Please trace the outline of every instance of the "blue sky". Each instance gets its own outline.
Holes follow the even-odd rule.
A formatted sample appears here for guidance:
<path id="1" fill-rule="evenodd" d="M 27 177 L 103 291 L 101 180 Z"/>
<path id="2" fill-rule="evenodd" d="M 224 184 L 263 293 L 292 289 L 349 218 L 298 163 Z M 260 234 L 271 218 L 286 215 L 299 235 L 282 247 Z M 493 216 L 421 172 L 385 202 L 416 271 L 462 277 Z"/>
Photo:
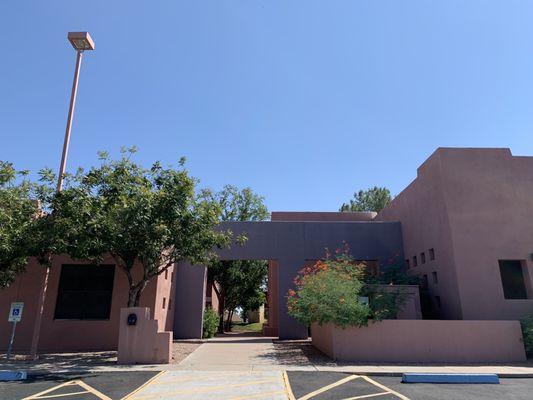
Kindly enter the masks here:
<path id="1" fill-rule="evenodd" d="M 265 197 L 270 210 L 335 210 L 358 189 L 382 184 L 397 194 L 416 176 L 416 168 L 439 146 L 476 147 L 510 147 L 514 155 L 533 155 L 533 3 L 513 0 L 379 1 L 267 0 L 119 1 L 18 1 L 0 2 L 0 159 L 12 161 L 17 167 L 36 170 L 46 165 L 58 169 L 75 58 L 75 53 L 66 40 L 67 31 L 89 30 L 96 43 L 96 50 L 84 56 L 68 168 L 96 164 L 98 149 L 117 154 L 122 145 L 138 145 L 137 159 L 148 166 L 155 160 L 176 165 L 181 155 L 186 157 L 192 174 L 201 179 L 201 186 L 217 189 L 227 183 L 251 187 Z"/>

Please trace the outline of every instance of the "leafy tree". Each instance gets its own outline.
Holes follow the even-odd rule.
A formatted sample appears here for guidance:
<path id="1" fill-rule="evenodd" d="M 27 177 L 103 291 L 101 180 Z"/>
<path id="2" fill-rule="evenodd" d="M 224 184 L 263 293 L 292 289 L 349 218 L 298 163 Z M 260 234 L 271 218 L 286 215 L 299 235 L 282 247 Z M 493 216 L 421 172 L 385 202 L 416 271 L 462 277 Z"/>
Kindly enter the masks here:
<path id="1" fill-rule="evenodd" d="M 252 309 L 259 307 L 265 300 L 264 290 L 268 269 L 267 261 L 251 260 L 215 260 L 208 266 L 208 277 L 210 281 L 215 283 L 213 287 L 219 302 L 219 332 L 224 332 L 224 328 L 230 331 L 232 314 L 237 307 Z M 221 212 L 220 221 L 258 221 L 265 220 L 270 216 L 263 202 L 264 198 L 256 194 L 249 188 L 240 190 L 234 186 L 228 185 L 221 191 L 215 194 L 207 193 L 207 196 L 219 205 Z M 224 327 L 224 310 L 229 315 Z"/>
<path id="2" fill-rule="evenodd" d="M 150 280 L 160 274 L 179 261 L 187 260 L 193 263 L 207 263 L 214 257 L 213 248 L 228 245 L 230 238 L 229 232 L 217 232 L 214 228 L 217 223 L 220 210 L 216 203 L 197 195 L 195 191 L 196 180 L 190 176 L 184 166 L 184 159 L 180 160 L 178 168 L 163 168 L 158 161 L 149 169 L 145 169 L 130 159 L 136 148 L 123 150 L 121 159 L 111 160 L 106 153 L 100 153 L 101 165 L 86 172 L 79 170 L 77 174 L 69 177 L 62 192 L 50 195 L 50 218 L 42 219 L 40 231 L 45 235 L 56 239 L 47 245 L 49 254 L 57 254 L 58 247 L 64 252 L 77 259 L 85 259 L 101 262 L 104 256 L 110 255 L 127 277 L 129 285 L 128 307 L 138 306 L 141 294 Z M 50 183 L 56 178 L 49 172 L 43 177 Z"/>
<path id="3" fill-rule="evenodd" d="M 33 231 L 32 226 L 38 214 L 38 207 L 36 202 L 32 199 L 35 192 L 36 186 L 29 181 L 27 171 L 17 171 L 11 163 L 0 161 L 0 288 L 7 287 L 13 282 L 18 273 L 22 272 L 26 266 L 31 249 L 31 243 L 30 238 Z"/>
<path id="4" fill-rule="evenodd" d="M 349 203 L 343 203 L 339 211 L 345 212 L 370 211 L 379 212 L 391 202 L 392 198 L 389 189 L 376 186 L 367 190 L 360 190 L 354 194 L 353 199 L 350 199 Z"/>

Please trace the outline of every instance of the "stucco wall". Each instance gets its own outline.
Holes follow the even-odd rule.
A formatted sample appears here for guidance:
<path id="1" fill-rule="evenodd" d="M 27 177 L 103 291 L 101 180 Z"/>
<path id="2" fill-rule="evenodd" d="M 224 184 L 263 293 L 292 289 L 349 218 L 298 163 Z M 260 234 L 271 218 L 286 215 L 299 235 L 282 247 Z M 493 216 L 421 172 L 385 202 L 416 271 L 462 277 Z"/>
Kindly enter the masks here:
<path id="1" fill-rule="evenodd" d="M 64 352 L 82 350 L 117 350 L 118 340 L 120 308 L 125 307 L 127 303 L 128 285 L 126 276 L 120 268 L 115 268 L 114 282 L 110 315 L 109 320 L 55 320 L 54 315 L 61 268 L 61 264 L 87 264 L 82 262 L 75 261 L 64 255 L 54 256 L 54 261 L 51 269 L 44 308 L 39 345 L 39 352 Z M 25 273 L 24 271 L 9 288 L 0 290 L 0 315 L 5 315 L 0 320 L 0 350 L 7 347 L 12 324 L 7 322 L 7 316 L 9 312 L 10 303 L 16 301 L 24 301 L 24 307 L 22 321 L 17 326 L 14 347 L 14 352 L 27 352 L 30 348 L 37 308 L 38 296 L 44 275 L 44 267 L 40 266 L 35 260 L 30 260 Z M 141 298 L 141 306 L 148 307 L 153 311 L 155 309 L 156 285 L 154 281 L 149 283 Z M 113 259 L 108 258 L 102 263 L 107 264 L 114 264 Z M 136 272 L 140 272 L 138 266 Z"/>
<path id="2" fill-rule="evenodd" d="M 533 313 L 533 293 L 526 300 L 508 300 L 504 298 L 498 261 L 503 259 L 524 260 L 526 286 L 533 287 L 533 263 L 530 258 L 533 251 L 533 224 L 530 219 L 533 214 L 533 157 L 517 157 L 512 155 L 509 149 L 460 149 L 440 148 L 418 169 L 417 178 L 395 198 L 391 205 L 382 211 L 375 219 L 401 221 L 406 256 L 412 261 L 412 256 L 417 255 L 419 266 L 409 270 L 418 275 L 427 274 L 432 298 L 441 297 L 441 316 L 445 318 L 484 319 L 516 319 Z M 429 261 L 428 251 L 432 247 L 435 251 L 435 261 Z M 438 284 L 433 283 L 431 274 L 435 270 L 438 275 Z M 422 251 L 426 252 L 426 264 L 421 264 L 420 255 Z"/>
<path id="3" fill-rule="evenodd" d="M 312 341 L 314 346 L 334 359 L 344 361 L 397 362 L 462 362 L 466 363 L 501 362 L 520 362 L 526 360 L 519 321 L 415 320 L 385 320 L 377 323 L 371 323 L 366 327 L 351 327 L 344 329 L 336 327 L 331 324 L 320 326 L 316 324 L 312 326 Z"/>

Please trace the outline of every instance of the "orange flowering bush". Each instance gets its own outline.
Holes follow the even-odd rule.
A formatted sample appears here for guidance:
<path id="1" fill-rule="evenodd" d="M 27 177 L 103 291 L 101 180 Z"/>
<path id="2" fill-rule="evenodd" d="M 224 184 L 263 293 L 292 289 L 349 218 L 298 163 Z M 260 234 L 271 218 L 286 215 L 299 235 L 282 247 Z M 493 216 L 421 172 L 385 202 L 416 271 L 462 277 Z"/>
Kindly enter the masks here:
<path id="1" fill-rule="evenodd" d="M 294 280 L 295 289 L 290 289 L 287 294 L 287 302 L 289 314 L 304 325 L 309 326 L 315 322 L 319 324 L 332 323 L 341 327 L 366 325 L 369 319 L 378 320 L 393 316 L 397 311 L 400 297 L 396 294 L 377 290 L 373 280 L 369 275 L 364 264 L 357 264 L 349 254 L 349 250 L 345 244 L 343 249 L 337 250 L 333 256 L 328 252 L 325 260 L 318 261 L 314 264 L 301 269 Z M 362 301 L 362 297 L 370 299 L 370 302 Z"/>

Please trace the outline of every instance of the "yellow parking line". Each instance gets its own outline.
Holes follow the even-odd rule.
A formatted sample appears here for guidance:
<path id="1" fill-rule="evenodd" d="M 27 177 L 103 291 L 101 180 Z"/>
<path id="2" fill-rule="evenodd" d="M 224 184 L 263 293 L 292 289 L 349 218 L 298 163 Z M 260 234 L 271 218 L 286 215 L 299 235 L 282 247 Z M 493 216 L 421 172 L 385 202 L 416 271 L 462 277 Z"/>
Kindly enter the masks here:
<path id="1" fill-rule="evenodd" d="M 410 399 L 403 395 L 380 383 L 375 381 L 367 376 L 362 376 L 362 378 L 376 386 L 398 397 L 403 400 L 410 400 Z"/>
<path id="2" fill-rule="evenodd" d="M 130 399 L 133 395 L 137 393 L 141 390 L 150 385 L 156 380 L 158 379 L 168 371 L 161 371 L 143 384 L 122 398 L 121 400 L 125 400 Z"/>
<path id="3" fill-rule="evenodd" d="M 53 395 L 49 395 L 41 396 L 35 399 L 41 399 L 54 398 L 70 396 L 82 394 L 91 393 L 88 391 L 78 391 L 80 392 L 75 392 L 60 394 Z"/>
<path id="4" fill-rule="evenodd" d="M 261 393 L 244 396 L 233 398 L 230 400 L 243 400 L 247 399 L 258 398 L 267 396 L 271 396 L 277 394 L 286 394 L 286 392 L 281 390 L 277 391 L 265 392 Z"/>
<path id="5" fill-rule="evenodd" d="M 80 380 L 76 382 L 78 383 L 77 384 L 91 393 L 97 397 L 102 400 L 112 400 L 111 398 L 105 395 L 94 388 L 88 385 L 84 382 Z"/>
<path id="6" fill-rule="evenodd" d="M 253 385 L 259 385 L 259 384 L 276 382 L 276 379 L 271 379 L 267 380 L 263 380 L 243 383 L 223 385 L 221 386 L 215 386 L 200 388 L 194 388 L 190 389 L 167 392 L 150 394 L 137 397 L 135 399 L 146 399 L 156 397 L 166 396 L 178 394 L 197 393 L 203 392 L 214 391 L 224 389 L 237 387 L 241 387 Z"/>
<path id="7" fill-rule="evenodd" d="M 55 386 L 53 387 L 30 396 L 24 398 L 23 400 L 28 400 L 37 399 L 46 394 L 63 387 L 77 384 L 77 381 L 70 381 Z"/>
<path id="8" fill-rule="evenodd" d="M 371 394 L 359 396 L 342 399 L 345 400 L 354 400 L 367 398 L 379 396 L 388 394 L 392 394 L 393 393 L 386 391 L 388 392 L 383 392 Z"/>
<path id="9" fill-rule="evenodd" d="M 289 400 L 295 400 L 295 397 L 292 391 L 292 390 L 288 376 L 286 371 L 283 371 L 282 375 L 285 386 L 285 387 Z"/>
<path id="10" fill-rule="evenodd" d="M 329 390 L 333 388 L 341 385 L 349 381 L 359 378 L 359 376 L 357 375 L 351 375 L 329 385 L 325 386 L 310 393 L 304 396 L 299 398 L 298 400 L 306 400 L 316 396 L 317 395 Z"/>

